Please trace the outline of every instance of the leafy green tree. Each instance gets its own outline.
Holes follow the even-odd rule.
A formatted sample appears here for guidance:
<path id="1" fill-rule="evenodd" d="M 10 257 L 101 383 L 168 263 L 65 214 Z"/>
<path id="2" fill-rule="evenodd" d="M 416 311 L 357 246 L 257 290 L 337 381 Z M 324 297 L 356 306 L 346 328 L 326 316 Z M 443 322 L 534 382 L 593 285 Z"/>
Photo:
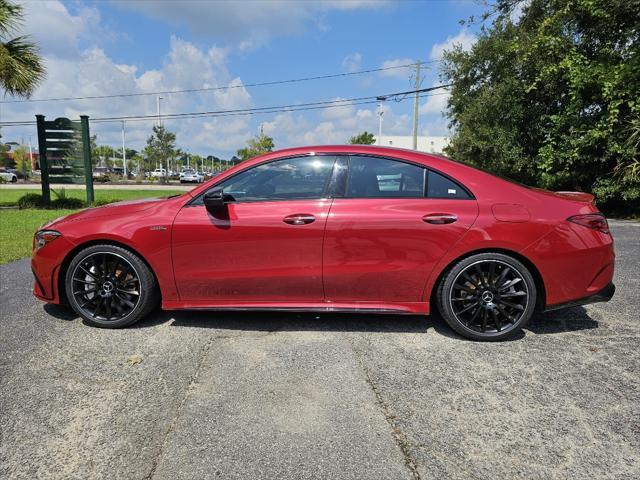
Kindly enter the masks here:
<path id="1" fill-rule="evenodd" d="M 191 167 L 198 171 L 202 170 L 201 169 L 203 157 L 200 155 L 196 154 L 192 154 L 190 157 L 190 163 Z"/>
<path id="2" fill-rule="evenodd" d="M 499 0 L 483 19 L 492 19 L 490 25 L 482 25 L 477 41 L 469 52 L 457 47 L 443 55 L 442 80 L 453 85 L 447 111 L 454 134 L 446 153 L 455 158 L 532 185 L 550 189 L 569 189 L 595 192 L 601 206 L 610 211 L 622 209 L 640 211 L 640 183 L 632 178 L 616 179 L 614 173 L 638 162 L 638 147 L 628 140 L 628 125 L 637 124 L 640 112 L 640 0 L 533 0 L 529 1 Z M 517 6 L 523 9 L 516 21 L 512 12 Z"/>
<path id="3" fill-rule="evenodd" d="M 376 141 L 374 134 L 365 131 L 357 135 L 352 136 L 348 141 L 349 144 L 364 145 L 373 145 Z"/>
<path id="4" fill-rule="evenodd" d="M 270 137 L 261 133 L 252 138 L 247 141 L 247 147 L 243 148 L 237 150 L 237 156 L 243 161 L 268 152 L 273 151 L 274 145 L 273 138 Z"/>
<path id="5" fill-rule="evenodd" d="M 10 149 L 10 146 L 0 141 L 0 164 L 4 165 L 5 160 L 9 158 L 7 154 L 7 153 Z M 2 138 L 2 134 L 0 132 L 0 139 Z"/>
<path id="6" fill-rule="evenodd" d="M 147 139 L 147 143 L 144 152 L 146 154 L 148 161 L 152 164 L 158 162 L 161 168 L 167 168 L 168 160 L 175 157 L 176 149 L 175 143 L 176 139 L 175 133 L 166 130 L 164 126 L 154 126 L 152 135 Z"/>
<path id="7" fill-rule="evenodd" d="M 14 151 L 13 155 L 13 159 L 15 163 L 15 168 L 21 173 L 29 174 L 31 171 L 31 160 L 28 152 L 26 148 L 21 146 Z"/>
<path id="8" fill-rule="evenodd" d="M 115 152 L 114 148 L 107 145 L 100 145 L 92 148 L 92 162 L 96 165 L 104 163 L 105 166 L 112 166 L 113 159 Z"/>
<path id="9" fill-rule="evenodd" d="M 0 0 L 0 88 L 10 95 L 29 97 L 45 77 L 45 70 L 42 60 L 39 55 L 37 45 L 27 36 L 19 36 L 11 38 L 20 28 L 24 20 L 23 7 L 7 0 Z"/>

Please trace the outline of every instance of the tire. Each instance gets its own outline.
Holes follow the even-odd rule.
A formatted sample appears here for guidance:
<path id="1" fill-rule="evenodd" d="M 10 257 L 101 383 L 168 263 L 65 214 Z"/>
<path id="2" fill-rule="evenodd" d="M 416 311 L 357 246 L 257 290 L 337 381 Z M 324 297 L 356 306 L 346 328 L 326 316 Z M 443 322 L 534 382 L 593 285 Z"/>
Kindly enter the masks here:
<path id="1" fill-rule="evenodd" d="M 17 176 L 14 175 L 11 179 L 11 183 L 17 183 Z"/>
<path id="2" fill-rule="evenodd" d="M 84 319 L 87 324 L 103 328 L 118 328 L 130 325 L 145 317 L 159 302 L 159 293 L 153 273 L 140 257 L 126 249 L 111 244 L 102 244 L 89 247 L 81 251 L 72 259 L 66 272 L 65 285 L 68 301 L 73 310 Z"/>
<path id="3" fill-rule="evenodd" d="M 516 259 L 507 255 L 498 253 L 483 253 L 470 256 L 458 262 L 442 278 L 437 291 L 437 304 L 442 316 L 451 328 L 464 337 L 480 341 L 496 341 L 511 337 L 520 331 L 531 318 L 535 310 L 537 293 L 534 279 L 526 266 Z"/>

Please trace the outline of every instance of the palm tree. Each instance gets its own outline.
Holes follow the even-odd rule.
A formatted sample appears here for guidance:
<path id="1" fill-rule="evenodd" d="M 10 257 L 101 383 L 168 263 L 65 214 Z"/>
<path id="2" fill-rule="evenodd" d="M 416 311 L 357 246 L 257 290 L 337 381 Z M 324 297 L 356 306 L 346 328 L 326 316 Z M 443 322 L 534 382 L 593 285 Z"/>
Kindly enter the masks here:
<path id="1" fill-rule="evenodd" d="M 45 69 L 41 58 L 38 53 L 38 46 L 27 36 L 18 36 L 14 38 L 8 38 L 14 35 L 22 24 L 24 19 L 23 7 L 5 0 L 0 0 L 0 89 L 13 96 L 29 97 L 45 76 Z"/>

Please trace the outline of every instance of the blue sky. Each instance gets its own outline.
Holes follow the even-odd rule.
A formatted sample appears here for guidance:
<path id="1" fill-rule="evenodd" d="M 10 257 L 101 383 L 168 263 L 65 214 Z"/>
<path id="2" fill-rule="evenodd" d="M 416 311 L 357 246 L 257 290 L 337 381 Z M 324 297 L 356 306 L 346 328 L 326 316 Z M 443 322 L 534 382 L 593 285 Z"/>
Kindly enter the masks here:
<path id="1" fill-rule="evenodd" d="M 24 31 L 33 35 L 41 46 L 48 70 L 47 81 L 33 94 L 33 99 L 153 92 L 195 88 L 235 86 L 231 89 L 196 93 L 163 95 L 162 113 L 174 113 L 260 107 L 369 96 L 411 89 L 411 70 L 401 69 L 332 79 L 262 87 L 243 87 L 251 83 L 373 69 L 423 60 L 428 62 L 422 86 L 438 84 L 438 62 L 442 50 L 458 43 L 468 49 L 474 41 L 473 29 L 462 27 L 458 21 L 483 11 L 474 1 L 399 2 L 362 0 L 209 2 L 135 0 L 129 1 L 73 1 L 25 2 L 27 19 Z M 174 120 L 165 120 L 166 127 L 176 132 L 178 146 L 191 152 L 229 157 L 261 128 L 275 139 L 277 148 L 303 144 L 344 143 L 350 135 L 365 130 L 377 132 L 375 105 L 348 105 L 338 108 L 244 116 Z M 35 113 L 75 118 L 82 113 L 95 117 L 156 114 L 156 97 L 152 95 L 138 97 L 56 102 L 3 103 L 1 121 L 32 119 Z M 421 100 L 420 134 L 446 135 L 446 121 L 442 115 L 446 94 Z M 406 136 L 411 133 L 412 100 L 386 103 L 383 133 Z M 154 122 L 127 122 L 127 147 L 142 148 Z M 121 124 L 95 123 L 91 126 L 100 143 L 119 145 Z M 8 127 L 3 129 L 3 141 L 35 137 L 35 127 Z"/>

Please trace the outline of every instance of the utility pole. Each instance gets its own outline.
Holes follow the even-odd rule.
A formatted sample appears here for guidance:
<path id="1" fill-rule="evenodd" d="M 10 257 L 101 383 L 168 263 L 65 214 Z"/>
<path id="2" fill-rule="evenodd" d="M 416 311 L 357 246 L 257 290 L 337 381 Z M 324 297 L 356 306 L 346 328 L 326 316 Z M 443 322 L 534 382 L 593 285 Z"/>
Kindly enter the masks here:
<path id="1" fill-rule="evenodd" d="M 30 134 L 29 139 L 29 149 L 30 169 L 30 173 L 35 169 L 32 145 L 31 136 Z"/>
<path id="2" fill-rule="evenodd" d="M 160 102 L 163 98 L 162 96 L 158 95 L 157 98 L 157 126 L 161 126 L 161 117 Z"/>
<path id="3" fill-rule="evenodd" d="M 417 151 L 418 124 L 419 106 L 419 94 L 418 90 L 420 89 L 420 71 L 421 63 L 422 62 L 418 61 L 415 66 L 416 70 L 415 77 L 415 96 L 414 101 L 413 124 L 413 149 Z"/>
<path id="4" fill-rule="evenodd" d="M 126 158 L 125 141 L 125 122 L 123 119 L 122 124 L 122 149 L 123 167 L 123 171 L 124 179 L 126 180 L 128 179 L 127 168 Z"/>
<path id="5" fill-rule="evenodd" d="M 384 112 L 382 107 L 383 103 L 386 99 L 386 97 L 382 96 L 378 97 L 377 96 L 378 104 L 379 129 L 377 140 L 377 144 L 379 147 L 382 143 L 381 137 L 382 139 L 382 125 Z"/>

